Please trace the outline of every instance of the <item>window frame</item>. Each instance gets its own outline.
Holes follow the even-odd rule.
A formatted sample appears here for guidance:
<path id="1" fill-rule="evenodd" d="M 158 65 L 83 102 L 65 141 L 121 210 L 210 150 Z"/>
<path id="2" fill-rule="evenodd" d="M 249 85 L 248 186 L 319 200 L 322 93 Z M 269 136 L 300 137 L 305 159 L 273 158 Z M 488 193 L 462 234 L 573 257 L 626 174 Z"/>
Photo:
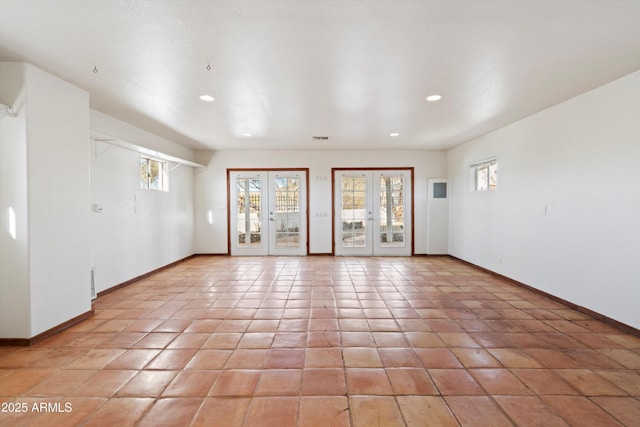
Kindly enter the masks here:
<path id="1" fill-rule="evenodd" d="M 469 169 L 470 179 L 470 190 L 476 192 L 480 192 L 497 189 L 498 164 L 497 157 L 494 157 L 477 162 L 471 164 Z"/>
<path id="2" fill-rule="evenodd" d="M 169 175 L 168 162 L 159 158 L 147 155 L 141 153 L 139 157 L 140 179 L 140 188 L 144 190 L 169 191 Z M 159 184 L 152 184 L 152 174 L 151 169 L 155 163 L 158 168 L 158 174 Z M 146 162 L 146 170 L 143 171 L 143 163 Z M 146 182 L 144 176 L 146 173 Z"/>

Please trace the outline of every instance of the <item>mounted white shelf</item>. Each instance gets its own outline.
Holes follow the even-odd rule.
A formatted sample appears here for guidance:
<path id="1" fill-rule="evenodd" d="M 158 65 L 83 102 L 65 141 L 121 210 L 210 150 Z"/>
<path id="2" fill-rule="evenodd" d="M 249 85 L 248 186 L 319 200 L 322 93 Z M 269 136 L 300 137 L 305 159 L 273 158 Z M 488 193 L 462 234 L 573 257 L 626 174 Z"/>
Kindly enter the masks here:
<path id="1" fill-rule="evenodd" d="M 170 155 L 151 149 L 146 148 L 120 139 L 93 131 L 91 133 L 91 139 L 94 141 L 110 145 L 108 146 L 116 146 L 150 156 L 154 158 L 174 163 L 175 165 L 168 170 L 172 171 L 182 165 L 198 168 L 204 168 L 205 166 L 195 162 Z M 103 153 L 109 149 L 107 148 L 101 151 L 100 152 L 96 146 L 96 157 L 99 157 Z"/>

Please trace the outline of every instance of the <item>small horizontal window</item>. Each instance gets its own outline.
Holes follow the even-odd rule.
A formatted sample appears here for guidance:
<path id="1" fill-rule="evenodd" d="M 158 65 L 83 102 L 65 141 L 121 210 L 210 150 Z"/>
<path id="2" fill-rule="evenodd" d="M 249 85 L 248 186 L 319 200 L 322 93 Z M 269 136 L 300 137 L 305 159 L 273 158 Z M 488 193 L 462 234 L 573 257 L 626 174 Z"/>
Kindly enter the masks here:
<path id="1" fill-rule="evenodd" d="M 497 159 L 493 159 L 471 165 L 470 170 L 470 187 L 472 191 L 478 191 L 491 190 L 497 188 Z"/>
<path id="2" fill-rule="evenodd" d="M 140 167 L 141 189 L 150 189 L 155 190 L 168 191 L 168 176 L 167 163 L 163 161 L 149 157 L 140 156 Z"/>

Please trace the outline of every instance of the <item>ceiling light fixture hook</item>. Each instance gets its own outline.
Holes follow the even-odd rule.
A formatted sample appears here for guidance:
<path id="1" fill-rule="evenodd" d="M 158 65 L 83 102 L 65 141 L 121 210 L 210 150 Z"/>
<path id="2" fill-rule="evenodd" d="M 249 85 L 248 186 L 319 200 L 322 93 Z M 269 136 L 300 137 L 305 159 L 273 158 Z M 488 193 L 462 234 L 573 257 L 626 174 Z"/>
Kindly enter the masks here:
<path id="1" fill-rule="evenodd" d="M 100 71 L 97 69 L 97 66 L 94 66 L 93 70 L 92 70 L 94 74 L 96 74 Z"/>
<path id="2" fill-rule="evenodd" d="M 212 67 L 211 68 L 210 64 L 207 64 L 206 68 L 208 72 L 209 71 L 210 71 Z"/>

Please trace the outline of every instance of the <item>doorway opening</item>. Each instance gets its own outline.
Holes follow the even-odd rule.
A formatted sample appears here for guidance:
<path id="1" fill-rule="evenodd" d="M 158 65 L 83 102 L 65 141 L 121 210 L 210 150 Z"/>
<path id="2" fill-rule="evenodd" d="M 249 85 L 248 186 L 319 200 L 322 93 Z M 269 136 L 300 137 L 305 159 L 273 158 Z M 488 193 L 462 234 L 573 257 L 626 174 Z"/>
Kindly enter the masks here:
<path id="1" fill-rule="evenodd" d="M 409 256 L 413 254 L 413 168 L 375 168 L 365 169 L 333 168 L 332 172 L 333 212 L 333 251 L 336 256 Z"/>
<path id="2" fill-rule="evenodd" d="M 228 189 L 228 250 L 231 255 L 308 255 L 308 169 L 227 169 Z"/>

